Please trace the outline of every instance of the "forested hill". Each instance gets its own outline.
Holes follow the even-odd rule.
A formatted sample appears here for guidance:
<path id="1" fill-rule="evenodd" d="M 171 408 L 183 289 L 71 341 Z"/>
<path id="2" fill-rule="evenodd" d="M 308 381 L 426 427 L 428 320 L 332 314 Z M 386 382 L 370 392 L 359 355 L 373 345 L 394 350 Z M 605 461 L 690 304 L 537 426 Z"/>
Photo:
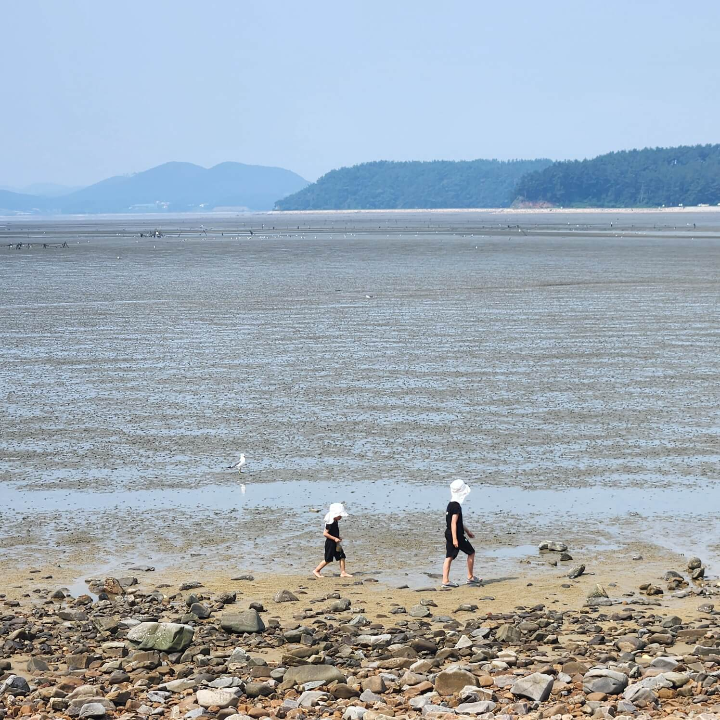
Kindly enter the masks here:
<path id="1" fill-rule="evenodd" d="M 545 168 L 551 164 L 550 160 L 519 160 L 515 161 L 475 160 L 471 161 L 394 162 L 378 161 L 334 170 L 321 177 L 317 182 L 276 202 L 276 209 L 283 210 L 458 208 L 479 208 L 508 207 L 517 195 L 516 186 L 520 178 L 527 173 Z"/>
<path id="2" fill-rule="evenodd" d="M 521 179 L 517 187 L 518 200 L 567 207 L 648 207 L 709 204 L 714 205 L 720 203 L 720 145 L 699 145 L 614 152 L 589 160 L 557 162 L 537 172 L 530 173 Z"/>

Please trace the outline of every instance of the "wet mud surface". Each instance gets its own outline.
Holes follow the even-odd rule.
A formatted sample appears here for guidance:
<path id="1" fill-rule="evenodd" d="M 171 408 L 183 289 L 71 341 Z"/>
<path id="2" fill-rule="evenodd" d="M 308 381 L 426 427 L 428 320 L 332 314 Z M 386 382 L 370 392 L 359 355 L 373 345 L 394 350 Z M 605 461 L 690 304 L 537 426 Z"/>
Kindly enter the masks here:
<path id="1" fill-rule="evenodd" d="M 719 436 L 720 220 L 716 214 L 554 214 L 390 213 L 42 221 L 17 219 L 0 221 L 0 389 L 3 413 L 0 441 L 0 562 L 7 573 L 54 564 L 78 574 L 114 564 L 143 561 L 171 571 L 219 573 L 268 566 L 291 574 L 316 562 L 322 545 L 320 508 L 338 499 L 348 504 L 347 550 L 356 567 L 395 582 L 401 573 L 435 572 L 442 558 L 445 486 L 458 475 L 474 488 L 465 508 L 480 560 L 501 572 L 551 573 L 533 548 L 549 536 L 562 538 L 583 562 L 624 563 L 638 549 L 658 563 L 698 552 L 717 573 Z M 242 451 L 249 457 L 244 477 L 225 469 Z M 138 237 L 159 226 L 164 237 Z M 58 239 L 69 247 L 41 247 Z"/>

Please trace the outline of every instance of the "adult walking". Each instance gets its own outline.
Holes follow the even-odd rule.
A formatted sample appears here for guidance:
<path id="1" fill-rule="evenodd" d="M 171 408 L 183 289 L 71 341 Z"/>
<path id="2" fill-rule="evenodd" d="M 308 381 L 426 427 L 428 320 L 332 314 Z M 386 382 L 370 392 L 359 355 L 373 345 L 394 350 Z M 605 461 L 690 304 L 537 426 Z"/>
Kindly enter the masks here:
<path id="1" fill-rule="evenodd" d="M 474 534 L 465 526 L 463 519 L 462 504 L 471 490 L 463 480 L 457 479 L 450 484 L 451 500 L 446 509 L 446 528 L 445 532 L 446 546 L 446 556 L 443 568 L 443 576 L 442 587 L 447 588 L 457 588 L 458 584 L 450 580 L 450 572 L 452 561 L 457 558 L 460 551 L 464 552 L 467 556 L 467 585 L 476 586 L 480 584 L 482 580 L 474 576 L 474 566 L 475 550 L 466 537 L 474 538 Z"/>

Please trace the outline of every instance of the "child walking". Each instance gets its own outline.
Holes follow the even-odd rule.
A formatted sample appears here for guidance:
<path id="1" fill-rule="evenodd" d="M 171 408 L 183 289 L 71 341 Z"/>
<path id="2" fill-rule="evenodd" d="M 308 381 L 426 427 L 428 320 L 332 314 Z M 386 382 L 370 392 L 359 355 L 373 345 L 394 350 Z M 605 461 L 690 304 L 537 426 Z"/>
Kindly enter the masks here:
<path id="1" fill-rule="evenodd" d="M 339 560 L 341 573 L 339 577 L 348 578 L 353 576 L 346 572 L 346 557 L 341 544 L 342 540 L 339 529 L 339 521 L 349 516 L 342 503 L 334 503 L 330 505 L 329 510 L 324 519 L 325 527 L 323 534 L 325 538 L 325 546 L 324 559 L 312 573 L 318 578 L 322 578 L 321 570 L 327 565 L 335 560 Z"/>
<path id="2" fill-rule="evenodd" d="M 457 588 L 458 584 L 451 581 L 449 575 L 452 562 L 458 555 L 461 550 L 467 555 L 467 573 L 468 577 L 467 584 L 473 586 L 479 585 L 482 581 L 473 575 L 475 553 L 474 549 L 464 534 L 474 539 L 474 534 L 464 525 L 461 505 L 471 490 L 460 478 L 450 484 L 451 500 L 446 509 L 446 528 L 445 532 L 446 548 L 446 556 L 443 567 L 443 576 L 442 587 L 447 588 Z"/>

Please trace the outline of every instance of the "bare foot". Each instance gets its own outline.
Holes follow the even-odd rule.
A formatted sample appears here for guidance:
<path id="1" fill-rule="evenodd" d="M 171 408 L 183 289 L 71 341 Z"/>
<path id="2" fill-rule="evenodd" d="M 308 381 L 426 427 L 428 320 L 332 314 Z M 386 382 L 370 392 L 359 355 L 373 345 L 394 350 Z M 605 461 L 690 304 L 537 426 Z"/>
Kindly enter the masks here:
<path id="1" fill-rule="evenodd" d="M 348 573 L 341 573 L 340 577 L 343 578 L 349 578 L 353 577 L 353 575 Z"/>
<path id="2" fill-rule="evenodd" d="M 318 571 L 314 570 L 316 571 L 313 571 L 313 574 L 316 578 L 321 579 L 322 579 L 322 575 Z"/>

